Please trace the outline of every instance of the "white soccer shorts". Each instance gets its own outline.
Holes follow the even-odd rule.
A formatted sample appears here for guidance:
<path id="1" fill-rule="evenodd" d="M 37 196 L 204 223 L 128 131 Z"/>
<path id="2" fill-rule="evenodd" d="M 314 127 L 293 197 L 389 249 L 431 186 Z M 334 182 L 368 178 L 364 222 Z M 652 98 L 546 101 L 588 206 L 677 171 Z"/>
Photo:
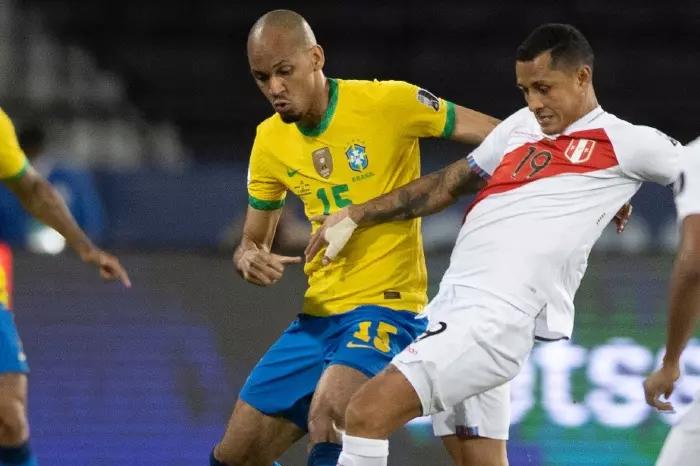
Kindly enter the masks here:
<path id="1" fill-rule="evenodd" d="M 671 429 L 664 443 L 655 466 L 688 466 L 700 463 L 700 392 L 688 410 L 682 417 L 678 423 Z"/>
<path id="2" fill-rule="evenodd" d="M 415 389 L 420 399 L 424 415 L 432 414 L 435 433 L 439 436 L 455 434 L 462 436 L 477 436 L 507 440 L 510 417 L 510 404 L 509 381 L 518 374 L 533 347 L 536 317 L 487 292 L 464 286 L 443 286 L 426 310 L 429 320 L 428 331 L 394 358 L 392 362 L 404 375 Z"/>

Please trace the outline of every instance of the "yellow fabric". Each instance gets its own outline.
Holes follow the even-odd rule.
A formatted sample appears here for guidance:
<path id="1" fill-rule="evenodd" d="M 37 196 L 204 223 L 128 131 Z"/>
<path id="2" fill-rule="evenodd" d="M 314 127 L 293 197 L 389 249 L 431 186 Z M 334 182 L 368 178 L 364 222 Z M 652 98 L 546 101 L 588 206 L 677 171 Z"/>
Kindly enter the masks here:
<path id="1" fill-rule="evenodd" d="M 10 119 L 4 111 L 0 108 L 0 179 L 6 180 L 14 178 L 22 174 L 26 167 L 27 161 L 25 156 L 19 145 L 13 124 Z"/>
<path id="2" fill-rule="evenodd" d="M 334 211 L 351 203 L 362 203 L 420 177 L 419 138 L 449 135 L 454 124 L 454 110 L 449 102 L 434 98 L 416 86 L 404 82 L 329 80 L 331 88 L 329 110 L 317 129 L 304 129 L 294 124 L 285 124 L 277 114 L 259 124 L 250 160 L 248 179 L 250 205 L 261 210 L 280 208 L 287 190 L 302 199 L 307 217 Z M 305 266 L 309 287 L 306 291 L 303 312 L 319 317 L 348 312 L 361 305 L 379 305 L 398 310 L 420 311 L 426 303 L 426 275 L 419 219 L 392 222 L 358 229 L 335 261 L 323 268 L 320 263 L 321 255 Z"/>

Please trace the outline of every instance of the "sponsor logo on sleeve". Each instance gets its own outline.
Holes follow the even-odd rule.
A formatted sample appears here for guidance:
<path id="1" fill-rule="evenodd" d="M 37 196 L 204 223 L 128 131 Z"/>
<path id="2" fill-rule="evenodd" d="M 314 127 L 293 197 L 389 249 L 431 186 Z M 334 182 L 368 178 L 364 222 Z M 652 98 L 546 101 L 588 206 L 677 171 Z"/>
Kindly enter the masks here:
<path id="1" fill-rule="evenodd" d="M 438 111 L 440 107 L 440 101 L 435 95 L 428 91 L 424 89 L 419 89 L 417 93 L 417 100 L 424 105 L 432 108 L 436 111 Z"/>

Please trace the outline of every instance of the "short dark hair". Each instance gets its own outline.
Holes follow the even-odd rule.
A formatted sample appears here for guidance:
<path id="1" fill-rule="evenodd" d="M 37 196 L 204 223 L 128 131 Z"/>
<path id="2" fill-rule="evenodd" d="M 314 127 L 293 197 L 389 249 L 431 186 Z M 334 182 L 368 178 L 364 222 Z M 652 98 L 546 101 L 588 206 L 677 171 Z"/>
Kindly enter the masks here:
<path id="1" fill-rule="evenodd" d="M 516 52 L 516 61 L 530 61 L 546 51 L 550 51 L 552 68 L 561 64 L 569 67 L 577 67 L 585 64 L 593 68 L 594 60 L 594 52 L 588 41 L 582 33 L 573 26 L 568 24 L 548 23 L 538 27 L 521 43 Z"/>

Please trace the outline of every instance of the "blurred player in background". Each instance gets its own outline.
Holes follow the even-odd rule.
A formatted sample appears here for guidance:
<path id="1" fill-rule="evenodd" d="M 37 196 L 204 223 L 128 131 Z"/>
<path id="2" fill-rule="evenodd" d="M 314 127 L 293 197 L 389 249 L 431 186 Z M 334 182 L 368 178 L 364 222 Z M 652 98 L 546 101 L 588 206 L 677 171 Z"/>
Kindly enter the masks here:
<path id="1" fill-rule="evenodd" d="M 682 173 L 675 186 L 677 211 L 681 234 L 681 241 L 672 273 L 670 296 L 666 350 L 661 368 L 648 376 L 644 383 L 645 396 L 648 404 L 662 411 L 672 411 L 673 407 L 670 402 L 660 400 L 661 395 L 669 397 L 680 374 L 680 360 L 681 354 L 692 334 L 700 312 L 700 138 L 687 146 L 682 161 Z M 690 408 L 677 425 L 672 428 L 664 444 L 657 462 L 657 466 L 684 466 L 700 463 L 700 394 L 699 392 Z"/>
<path id="2" fill-rule="evenodd" d="M 116 258 L 96 247 L 78 226 L 68 210 L 62 198 L 48 182 L 32 168 L 19 146 L 13 125 L 7 115 L 0 110 L 0 177 L 3 183 L 18 199 L 26 210 L 35 218 L 58 231 L 84 262 L 97 267 L 103 279 L 120 281 L 127 287 L 131 286 L 127 273 Z M 28 442 L 29 432 L 26 410 L 27 386 L 27 374 L 29 370 L 13 318 L 7 306 L 8 300 L 0 303 L 0 465 L 36 465 L 36 460 L 32 453 Z"/>
<path id="3" fill-rule="evenodd" d="M 416 416 L 431 414 L 436 429 L 445 432 L 443 440 L 456 465 L 507 465 L 506 444 L 510 419 L 509 381 L 518 374 L 536 339 L 553 340 L 571 337 L 574 319 L 574 296 L 586 269 L 587 258 L 597 238 L 645 180 L 668 185 L 678 177 L 679 144 L 652 128 L 632 125 L 606 112 L 599 106 L 593 86 L 593 51 L 585 37 L 571 25 L 547 24 L 536 28 L 516 51 L 516 78 L 528 105 L 499 124 L 470 156 L 393 192 L 363 204 L 352 205 L 328 217 L 312 238 L 308 253 L 312 258 L 327 239 L 329 243 L 323 262 L 329 262 L 349 237 L 373 225 L 432 214 L 455 202 L 460 195 L 480 190 L 462 227 L 438 293 L 425 311 L 430 321 L 429 330 L 395 357 L 387 369 L 364 385 L 351 399 L 346 415 L 346 431 L 339 466 L 386 466 L 389 435 Z"/>
<path id="4" fill-rule="evenodd" d="M 269 251 L 288 190 L 303 200 L 307 217 L 330 213 L 353 203 L 363 202 L 419 177 L 419 137 L 443 137 L 471 144 L 480 143 L 498 120 L 453 104 L 409 83 L 393 81 L 350 81 L 324 77 L 324 54 L 307 22 L 297 13 L 279 9 L 260 17 L 250 32 L 247 49 L 251 73 L 277 114 L 259 124 L 249 164 L 249 204 L 241 243 L 234 255 L 235 267 L 248 282 L 270 287 L 281 278 L 286 265 L 301 262 L 301 258 L 281 256 Z M 357 388 L 387 365 L 391 358 L 423 331 L 425 322 L 414 317 L 426 304 L 426 274 L 418 219 L 383 224 L 361 231 L 348 246 L 348 259 L 321 269 L 319 259 L 305 264 L 308 283 L 302 312 L 258 363 L 241 391 L 225 435 L 210 456 L 211 465 L 269 465 L 308 431 L 310 444 L 309 465 L 335 465 L 340 451 L 338 428 L 343 428 L 346 404 Z"/>

